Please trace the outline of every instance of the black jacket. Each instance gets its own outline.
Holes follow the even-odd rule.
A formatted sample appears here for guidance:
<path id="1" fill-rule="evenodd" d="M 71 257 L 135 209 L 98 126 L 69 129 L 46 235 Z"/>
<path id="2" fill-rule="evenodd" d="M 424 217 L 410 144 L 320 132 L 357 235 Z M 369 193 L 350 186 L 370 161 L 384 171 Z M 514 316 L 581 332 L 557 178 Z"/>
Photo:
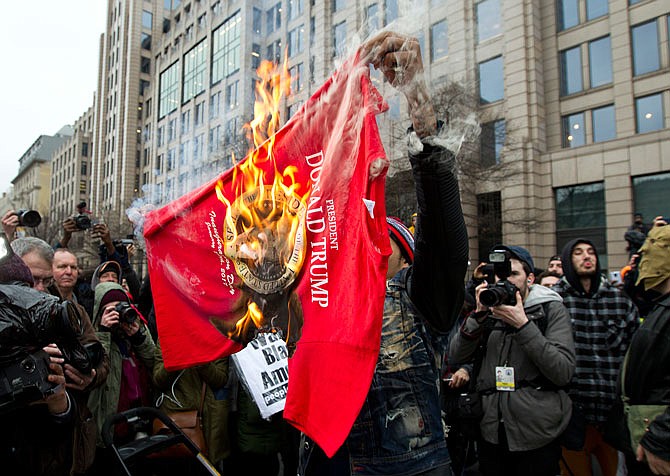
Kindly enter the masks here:
<path id="1" fill-rule="evenodd" d="M 458 183 L 454 171 L 454 160 L 452 154 L 424 140 L 422 153 L 409 152 L 416 187 L 418 207 L 418 216 L 415 233 L 414 263 L 408 288 L 411 300 L 435 330 L 449 332 L 458 318 L 464 298 L 464 279 L 468 263 L 468 238 L 461 205 Z"/>
<path id="2" fill-rule="evenodd" d="M 669 404 L 664 414 L 656 418 L 649 426 L 649 430 L 641 440 L 641 445 L 647 450 L 666 461 L 670 461 L 670 293 L 657 300 L 652 310 L 634 336 L 629 349 L 628 363 L 625 372 L 625 393 L 630 399 L 630 404 Z"/>

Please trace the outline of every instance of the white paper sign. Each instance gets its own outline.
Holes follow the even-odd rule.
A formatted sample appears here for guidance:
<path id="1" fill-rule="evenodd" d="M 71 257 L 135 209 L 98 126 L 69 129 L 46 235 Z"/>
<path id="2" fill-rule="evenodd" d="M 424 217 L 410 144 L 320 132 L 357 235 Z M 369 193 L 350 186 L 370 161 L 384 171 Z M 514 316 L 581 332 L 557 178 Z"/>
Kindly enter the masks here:
<path id="1" fill-rule="evenodd" d="M 259 335 L 242 350 L 232 355 L 233 360 L 237 368 L 240 378 L 252 397 L 259 409 L 262 417 L 266 419 L 284 409 L 288 384 L 288 351 L 285 343 L 279 334 L 271 333 L 259 333 Z"/>

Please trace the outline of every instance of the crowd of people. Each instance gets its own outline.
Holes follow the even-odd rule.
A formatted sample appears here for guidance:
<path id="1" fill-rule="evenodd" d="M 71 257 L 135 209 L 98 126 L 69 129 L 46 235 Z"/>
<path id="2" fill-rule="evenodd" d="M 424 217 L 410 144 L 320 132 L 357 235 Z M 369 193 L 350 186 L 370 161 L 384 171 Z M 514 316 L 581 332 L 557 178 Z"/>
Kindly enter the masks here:
<path id="1" fill-rule="evenodd" d="M 452 154 L 435 138 L 446 125 L 437 118 L 427 98 L 418 40 L 386 31 L 364 45 L 360 55 L 383 72 L 387 81 L 406 95 L 412 124 L 409 140 L 409 160 L 414 174 L 418 206 L 409 229 L 400 219 L 387 218 L 391 246 L 379 357 L 368 395 L 347 439 L 336 454 L 329 458 L 308 435 L 301 434 L 278 415 L 264 420 L 228 358 L 175 372 L 165 370 L 156 326 L 148 275 L 142 283 L 130 264 L 127 248 L 115 245 L 104 223 L 94 230 L 101 237 L 100 264 L 88 280 L 82 279 L 76 253 L 67 247 L 77 229 L 71 218 L 63 222 L 62 235 L 54 246 L 34 237 L 16 237 L 18 218 L 12 209 L 2 217 L 3 231 L 11 245 L 8 256 L 0 260 L 0 285 L 30 287 L 32 300 L 52 296 L 75 305 L 80 322 L 79 340 L 82 345 L 98 344 L 101 349 L 89 373 L 68 363 L 56 342 L 45 345 L 54 392 L 37 403 L 2 416 L 11 422 L 0 431 L 0 457 L 9 474 L 90 475 L 116 474 L 116 455 L 107 447 L 100 431 L 111 415 L 136 407 L 155 406 L 167 412 L 192 410 L 201 412 L 208 459 L 222 474 L 301 475 L 400 475 L 447 476 L 464 474 L 549 476 L 562 475 L 629 475 L 670 474 L 670 225 L 659 216 L 650 227 L 635 226 L 646 237 L 633 254 L 622 285 L 612 284 L 603 274 L 597 248 L 590 239 L 573 239 L 540 270 L 525 247 L 502 243 L 492 248 L 489 262 L 479 264 L 467 284 L 468 241 Z M 116 425 L 113 440 L 121 444 L 146 436 L 151 429 Z M 172 474 L 190 474 L 192 461 L 172 461 Z M 630 419 L 639 410 L 647 412 L 637 423 Z"/>

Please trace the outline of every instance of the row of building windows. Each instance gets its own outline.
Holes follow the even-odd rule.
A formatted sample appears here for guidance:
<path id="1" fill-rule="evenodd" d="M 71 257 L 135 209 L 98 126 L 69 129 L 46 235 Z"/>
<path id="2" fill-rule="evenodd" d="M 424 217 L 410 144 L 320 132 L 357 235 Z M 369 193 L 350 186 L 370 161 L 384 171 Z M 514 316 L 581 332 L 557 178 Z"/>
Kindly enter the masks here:
<path id="1" fill-rule="evenodd" d="M 180 65 L 179 61 L 172 64 L 159 75 L 159 119 L 177 109 L 180 103 L 179 91 L 180 81 L 182 85 L 181 103 L 187 102 L 205 90 L 207 85 L 206 76 L 208 53 L 208 40 L 206 39 L 198 43 L 185 54 L 183 60 L 183 79 L 180 75 Z M 237 12 L 220 26 L 212 32 L 212 47 L 210 84 L 214 85 L 240 69 L 240 24 L 241 20 L 240 13 Z"/>
<path id="2" fill-rule="evenodd" d="M 613 83 L 612 54 L 611 41 L 609 35 L 564 50 L 560 52 L 561 84 L 560 90 L 562 96 L 573 94 L 587 89 Z M 633 77 L 659 70 L 662 66 L 661 55 L 661 45 L 659 31 L 660 22 L 666 22 L 665 30 L 667 36 L 670 40 L 670 16 L 649 21 L 631 28 L 632 63 Z M 588 75 L 584 75 L 583 58 L 586 58 Z M 584 84 L 584 76 L 588 77 L 588 83 Z M 667 59 L 666 64 L 670 63 Z"/>
<path id="3" fill-rule="evenodd" d="M 560 250 L 569 241 L 578 237 L 590 239 L 598 249 L 600 265 L 604 269 L 608 269 L 606 230 L 606 216 L 605 185 L 603 181 L 594 183 L 556 188 L 554 194 L 556 217 L 556 249 Z M 631 184 L 633 195 L 633 209 L 650 220 L 667 212 L 666 205 L 670 200 L 670 171 L 658 174 L 631 177 Z M 477 195 L 478 223 L 478 244 L 480 261 L 487 261 L 488 250 L 495 244 L 502 242 L 502 228 L 503 220 L 500 191 Z"/>
<path id="4" fill-rule="evenodd" d="M 592 21 L 605 16 L 609 14 L 608 0 L 557 0 L 556 4 L 558 21 L 558 31 L 565 30 L 586 22 Z M 628 0 L 629 5 L 641 3 L 647 0 Z"/>
<path id="5" fill-rule="evenodd" d="M 571 114 L 562 117 L 562 147 L 575 147 L 582 146 L 588 143 L 596 143 L 617 138 L 615 111 L 614 104 L 604 106 Z M 664 92 L 635 98 L 635 132 L 639 134 L 655 131 L 665 128 L 664 107 L 663 109 Z"/>

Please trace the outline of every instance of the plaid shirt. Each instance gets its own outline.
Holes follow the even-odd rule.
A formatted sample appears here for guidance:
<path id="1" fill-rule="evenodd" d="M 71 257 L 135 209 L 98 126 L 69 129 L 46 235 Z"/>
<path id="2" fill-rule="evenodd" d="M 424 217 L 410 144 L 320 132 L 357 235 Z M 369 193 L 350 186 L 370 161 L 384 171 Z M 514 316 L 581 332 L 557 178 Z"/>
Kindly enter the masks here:
<path id="1" fill-rule="evenodd" d="M 570 385 L 569 393 L 573 403 L 580 408 L 590 423 L 600 423 L 604 422 L 615 399 L 617 379 L 620 367 L 632 338 L 639 325 L 639 314 L 636 306 L 622 291 L 612 286 L 603 279 L 597 292 L 590 297 L 573 288 L 564 278 L 552 288 L 564 298 L 564 304 L 571 315 L 576 353 L 576 370 Z"/>

